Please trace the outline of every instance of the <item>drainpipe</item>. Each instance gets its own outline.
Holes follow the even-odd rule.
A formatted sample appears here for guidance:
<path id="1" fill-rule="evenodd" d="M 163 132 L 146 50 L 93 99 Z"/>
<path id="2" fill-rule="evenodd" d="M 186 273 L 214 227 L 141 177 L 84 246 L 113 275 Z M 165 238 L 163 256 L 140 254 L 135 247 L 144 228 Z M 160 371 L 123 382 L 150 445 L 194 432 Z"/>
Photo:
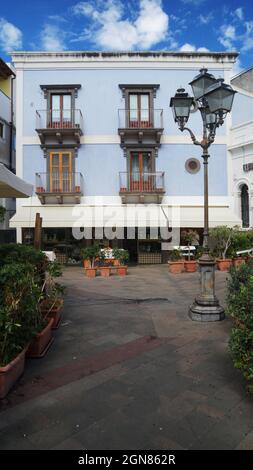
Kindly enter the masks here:
<path id="1" fill-rule="evenodd" d="M 11 120 L 9 124 L 10 128 L 10 133 L 9 152 L 9 166 L 10 170 L 16 173 L 16 170 L 13 165 L 13 117 L 14 113 L 13 98 L 13 83 L 16 78 L 16 76 L 13 72 L 13 74 L 11 77 Z"/>

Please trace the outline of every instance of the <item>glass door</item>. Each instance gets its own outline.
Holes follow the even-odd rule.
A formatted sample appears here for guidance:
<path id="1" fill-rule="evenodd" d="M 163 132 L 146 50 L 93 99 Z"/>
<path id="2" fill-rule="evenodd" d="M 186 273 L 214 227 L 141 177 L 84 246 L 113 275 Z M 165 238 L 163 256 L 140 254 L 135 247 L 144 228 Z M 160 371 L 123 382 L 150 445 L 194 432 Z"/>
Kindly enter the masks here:
<path id="1" fill-rule="evenodd" d="M 130 157 L 130 191 L 150 191 L 152 187 L 151 160 L 151 152 L 131 152 Z"/>
<path id="2" fill-rule="evenodd" d="M 129 94 L 129 127 L 133 128 L 137 128 L 150 127 L 150 97 L 148 93 L 145 94 L 141 93 L 135 94 Z"/>
<path id="3" fill-rule="evenodd" d="M 51 94 L 51 110 L 50 123 L 50 127 L 55 128 L 68 128 L 72 127 L 71 110 L 71 94 Z"/>
<path id="4" fill-rule="evenodd" d="M 69 152 L 50 152 L 50 163 L 49 186 L 49 190 L 54 193 L 59 192 L 71 192 L 73 183 L 72 178 L 72 154 Z"/>

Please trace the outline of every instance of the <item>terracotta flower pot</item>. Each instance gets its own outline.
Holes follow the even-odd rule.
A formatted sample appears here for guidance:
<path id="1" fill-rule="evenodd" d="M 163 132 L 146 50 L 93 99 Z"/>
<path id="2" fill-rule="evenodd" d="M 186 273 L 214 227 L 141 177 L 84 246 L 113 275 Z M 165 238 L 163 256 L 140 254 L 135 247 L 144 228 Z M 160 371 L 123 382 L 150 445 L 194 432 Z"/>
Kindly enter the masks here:
<path id="1" fill-rule="evenodd" d="M 176 261 L 172 261 L 168 262 L 169 272 L 174 274 L 178 274 L 183 272 L 184 268 L 184 261 L 180 260 Z"/>
<path id="2" fill-rule="evenodd" d="M 6 366 L 0 367 L 0 399 L 4 398 L 15 383 L 24 372 L 25 358 L 27 348 L 26 348 L 21 352 L 8 364 Z"/>
<path id="3" fill-rule="evenodd" d="M 44 356 L 53 342 L 52 333 L 52 327 L 54 322 L 54 318 L 50 318 L 46 326 L 41 332 L 36 334 L 29 346 L 26 354 L 28 358 L 29 357 L 36 358 L 44 357 Z"/>
<path id="4" fill-rule="evenodd" d="M 96 276 L 97 269 L 95 268 L 93 268 L 89 267 L 91 268 L 86 268 L 86 273 L 87 277 L 91 278 L 95 278 Z"/>
<path id="5" fill-rule="evenodd" d="M 91 267 L 91 263 L 90 260 L 86 259 L 88 260 L 83 260 L 83 264 L 84 268 L 90 268 Z"/>
<path id="6" fill-rule="evenodd" d="M 115 266 L 119 266 L 120 264 L 118 259 L 114 259 L 113 261 L 113 265 Z"/>
<path id="7" fill-rule="evenodd" d="M 184 267 L 186 272 L 190 273 L 191 272 L 196 272 L 197 268 L 197 261 L 195 260 L 186 260 L 184 263 Z"/>
<path id="8" fill-rule="evenodd" d="M 245 258 L 241 257 L 237 257 L 239 258 L 235 258 L 232 260 L 233 266 L 236 266 L 234 267 L 241 265 L 241 264 L 245 264 Z"/>
<path id="9" fill-rule="evenodd" d="M 223 271 L 227 271 L 232 265 L 232 259 L 218 259 L 216 260 L 217 268 L 218 270 Z"/>
<path id="10" fill-rule="evenodd" d="M 63 299 L 57 299 L 53 305 L 53 307 L 52 308 L 52 303 L 53 302 L 48 299 L 44 299 L 46 300 L 43 300 L 40 307 L 43 314 L 46 318 L 53 318 L 54 320 L 53 324 L 52 329 L 56 329 L 60 326 L 59 325 L 61 318 L 61 310 L 63 306 Z"/>
<path id="11" fill-rule="evenodd" d="M 124 277 L 122 276 L 126 276 L 127 272 L 127 266 L 119 266 L 117 269 L 117 273 L 118 275 Z"/>
<path id="12" fill-rule="evenodd" d="M 100 267 L 100 272 L 102 277 L 109 277 L 111 273 L 111 268 L 108 266 L 103 266 L 105 267 Z"/>

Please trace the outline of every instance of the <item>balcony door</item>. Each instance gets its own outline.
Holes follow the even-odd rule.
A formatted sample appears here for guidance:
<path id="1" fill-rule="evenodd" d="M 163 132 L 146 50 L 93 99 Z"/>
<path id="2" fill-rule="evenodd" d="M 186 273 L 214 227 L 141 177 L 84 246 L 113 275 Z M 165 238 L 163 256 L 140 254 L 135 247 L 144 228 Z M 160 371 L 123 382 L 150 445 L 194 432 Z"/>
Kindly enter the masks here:
<path id="1" fill-rule="evenodd" d="M 153 188 L 154 190 L 155 182 L 151 180 L 153 179 L 152 173 L 152 156 L 151 152 L 130 152 L 130 191 L 151 191 Z"/>
<path id="2" fill-rule="evenodd" d="M 146 128 L 151 127 L 150 108 L 150 97 L 149 93 L 129 93 L 129 127 L 134 128 Z"/>
<path id="3" fill-rule="evenodd" d="M 57 192 L 61 192 L 65 193 L 72 192 L 73 179 L 72 168 L 72 152 L 50 152 L 50 169 L 49 180 L 50 192 L 56 193 Z"/>
<path id="4" fill-rule="evenodd" d="M 71 109 L 71 94 L 51 94 L 51 106 L 49 119 L 49 123 L 50 127 L 55 128 L 72 128 Z"/>

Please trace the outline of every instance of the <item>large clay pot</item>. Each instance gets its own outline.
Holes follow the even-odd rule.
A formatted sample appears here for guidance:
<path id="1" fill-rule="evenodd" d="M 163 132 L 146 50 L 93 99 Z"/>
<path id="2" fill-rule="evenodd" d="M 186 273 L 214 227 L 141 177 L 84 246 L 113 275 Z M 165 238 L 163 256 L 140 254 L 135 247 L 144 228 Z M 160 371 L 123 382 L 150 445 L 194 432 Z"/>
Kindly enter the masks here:
<path id="1" fill-rule="evenodd" d="M 237 267 L 238 266 L 242 264 L 245 264 L 245 258 L 241 257 L 237 257 L 239 258 L 234 258 L 232 262 L 233 262 L 233 266 Z"/>
<path id="2" fill-rule="evenodd" d="M 184 268 L 184 262 L 183 260 L 180 260 L 176 261 L 170 261 L 168 262 L 169 272 L 174 274 L 178 274 L 183 272 Z"/>
<path id="3" fill-rule="evenodd" d="M 102 277 L 109 277 L 111 273 L 111 268 L 108 266 L 103 266 L 105 267 L 100 267 L 100 272 Z"/>
<path id="4" fill-rule="evenodd" d="M 52 335 L 52 327 L 54 322 L 54 318 L 50 318 L 47 324 L 43 330 L 34 337 L 28 348 L 27 353 L 26 352 L 27 357 L 37 358 L 44 357 L 44 356 L 48 350 L 51 345 L 53 340 Z"/>
<path id="5" fill-rule="evenodd" d="M 185 260 L 184 265 L 185 271 L 189 273 L 196 272 L 197 268 L 197 261 L 195 260 Z"/>
<path id="6" fill-rule="evenodd" d="M 21 352 L 8 364 L 6 366 L 0 367 L 0 399 L 3 399 L 8 393 L 15 383 L 23 373 L 24 371 L 26 348 Z"/>
<path id="7" fill-rule="evenodd" d="M 217 268 L 218 270 L 223 271 L 227 271 L 232 265 L 232 259 L 218 259 L 216 260 Z"/>
<path id="8" fill-rule="evenodd" d="M 52 307 L 52 301 L 48 300 L 50 299 L 47 299 L 43 300 L 40 306 L 41 311 L 43 315 L 47 318 L 53 318 L 54 320 L 53 324 L 52 329 L 58 329 L 61 318 L 61 310 L 63 306 L 63 299 L 58 299 L 54 302 Z"/>
<path id="9" fill-rule="evenodd" d="M 87 277 L 91 278 L 95 278 L 96 276 L 97 269 L 95 268 L 86 268 L 86 273 Z"/>
<path id="10" fill-rule="evenodd" d="M 126 276 L 127 272 L 127 266 L 118 266 L 117 269 L 117 274 L 122 277 L 125 276 Z"/>

